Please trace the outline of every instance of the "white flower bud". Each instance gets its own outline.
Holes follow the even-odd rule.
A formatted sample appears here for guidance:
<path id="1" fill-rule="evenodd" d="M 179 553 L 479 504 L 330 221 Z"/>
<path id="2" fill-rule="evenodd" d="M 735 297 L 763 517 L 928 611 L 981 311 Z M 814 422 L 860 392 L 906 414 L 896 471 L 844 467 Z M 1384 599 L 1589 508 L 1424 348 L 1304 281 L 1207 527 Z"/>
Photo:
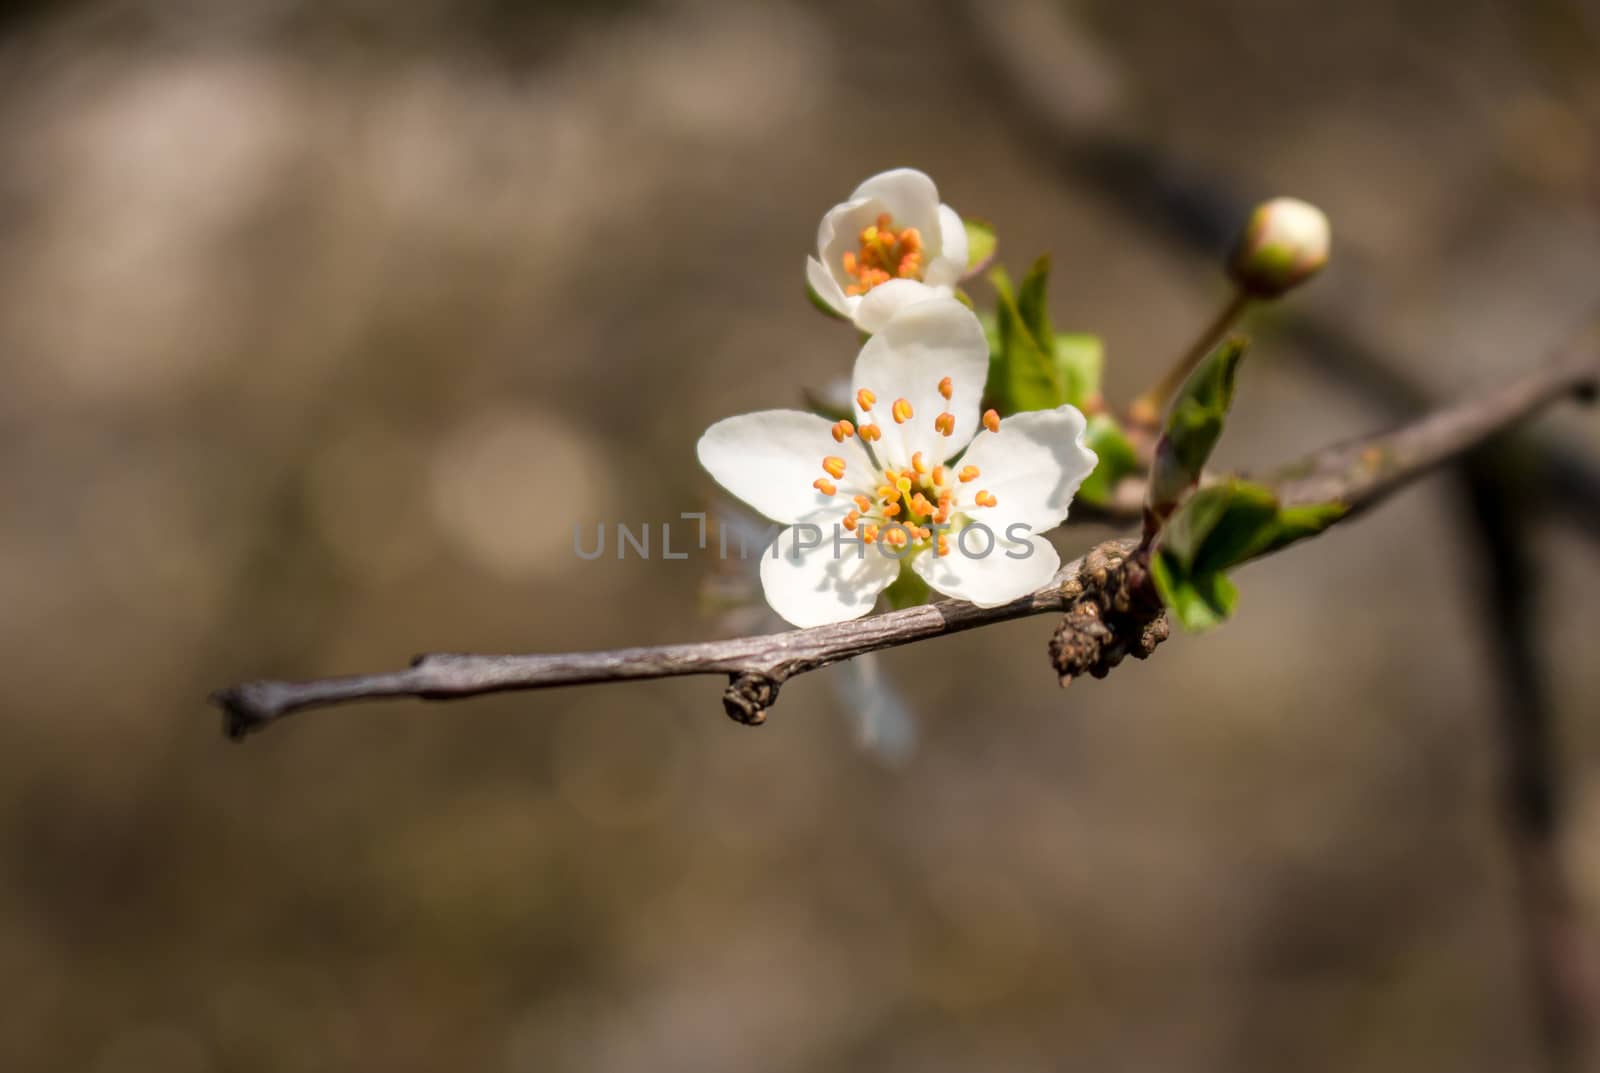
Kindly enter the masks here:
<path id="1" fill-rule="evenodd" d="M 1330 247 L 1330 227 L 1326 215 L 1315 206 L 1295 198 L 1275 198 L 1257 206 L 1236 246 L 1230 261 L 1230 274 L 1239 286 L 1256 298 L 1276 298 L 1314 276 L 1328 262 Z"/>

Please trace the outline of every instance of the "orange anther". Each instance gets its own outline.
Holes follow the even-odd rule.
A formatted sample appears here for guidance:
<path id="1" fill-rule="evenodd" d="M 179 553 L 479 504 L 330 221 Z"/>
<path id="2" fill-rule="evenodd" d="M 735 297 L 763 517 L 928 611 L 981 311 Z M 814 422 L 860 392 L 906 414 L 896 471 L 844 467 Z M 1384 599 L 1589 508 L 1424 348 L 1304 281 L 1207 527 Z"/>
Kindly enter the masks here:
<path id="1" fill-rule="evenodd" d="M 948 537 L 942 534 L 938 537 L 936 554 L 940 557 L 948 556 L 950 553 Z"/>
<path id="2" fill-rule="evenodd" d="M 862 426 L 859 430 L 860 437 L 865 442 L 873 442 L 878 441 L 881 437 L 881 430 L 877 424 L 867 424 Z"/>
<path id="3" fill-rule="evenodd" d="M 879 528 L 877 525 L 869 524 L 863 528 L 862 537 L 866 544 L 872 544 L 877 541 L 879 533 Z"/>
<path id="4" fill-rule="evenodd" d="M 885 504 L 882 508 L 881 512 L 885 518 L 893 518 L 899 516 L 901 509 L 899 502 L 891 502 Z"/>
<path id="5" fill-rule="evenodd" d="M 931 475 L 931 479 L 934 485 L 941 486 L 945 484 L 947 475 L 946 466 L 940 465 L 933 468 Z"/>
<path id="6" fill-rule="evenodd" d="M 922 493 L 918 492 L 912 497 L 911 507 L 914 512 L 923 515 L 931 515 L 934 511 L 934 507 L 925 497 Z"/>
<path id="7" fill-rule="evenodd" d="M 946 437 L 953 435 L 955 420 L 955 415 L 946 411 L 937 416 L 934 423 L 934 428 Z"/>
<path id="8" fill-rule="evenodd" d="M 919 474 L 923 474 L 927 472 L 927 468 L 923 452 L 918 451 L 913 453 L 912 460 L 912 468 Z"/>
<path id="9" fill-rule="evenodd" d="M 969 482 L 980 476 L 980 472 L 979 468 L 973 465 L 966 465 L 958 472 L 958 478 L 960 482 L 965 483 Z"/>
<path id="10" fill-rule="evenodd" d="M 825 478 L 818 478 L 813 484 L 814 488 L 826 496 L 834 496 L 837 492 L 837 487 L 830 481 Z"/>
<path id="11" fill-rule="evenodd" d="M 893 402 L 891 413 L 896 423 L 902 424 L 911 419 L 914 415 L 911 403 L 902 397 Z"/>
<path id="12" fill-rule="evenodd" d="M 984 490 L 977 493 L 975 497 L 975 501 L 979 507 L 994 508 L 997 504 L 997 499 L 990 491 Z"/>
<path id="13" fill-rule="evenodd" d="M 828 456 L 823 459 L 822 465 L 825 472 L 836 479 L 841 479 L 846 469 L 846 463 L 844 459 L 836 456 Z"/>
<path id="14" fill-rule="evenodd" d="M 1000 420 L 998 413 L 993 409 L 989 409 L 982 415 L 982 423 L 984 428 L 991 432 L 999 432 Z"/>
<path id="15" fill-rule="evenodd" d="M 859 520 L 859 513 L 852 511 L 846 515 L 842 521 L 844 528 L 848 531 L 855 531 Z"/>
<path id="16" fill-rule="evenodd" d="M 856 394 L 856 401 L 859 408 L 864 411 L 870 411 L 875 404 L 876 400 L 875 394 L 867 388 L 861 388 Z"/>
<path id="17" fill-rule="evenodd" d="M 872 502 L 870 498 L 865 495 L 859 494 L 853 497 L 853 501 L 861 513 L 867 513 L 871 511 Z"/>
<path id="18" fill-rule="evenodd" d="M 847 420 L 840 420 L 832 427 L 832 435 L 836 442 L 842 443 L 846 439 L 855 436 L 855 429 L 852 423 Z"/>
<path id="19" fill-rule="evenodd" d="M 939 381 L 938 386 L 938 390 L 941 396 L 948 401 L 952 398 L 953 392 L 953 381 L 951 377 L 947 376 Z"/>

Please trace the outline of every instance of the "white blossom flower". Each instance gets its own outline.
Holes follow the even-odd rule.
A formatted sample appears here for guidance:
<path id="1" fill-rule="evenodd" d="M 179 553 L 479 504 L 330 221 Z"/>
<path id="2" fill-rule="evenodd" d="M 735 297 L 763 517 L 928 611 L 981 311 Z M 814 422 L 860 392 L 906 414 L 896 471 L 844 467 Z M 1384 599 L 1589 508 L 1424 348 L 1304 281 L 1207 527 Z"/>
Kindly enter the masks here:
<path id="1" fill-rule="evenodd" d="M 950 295 L 968 266 L 968 239 L 962 220 L 954 210 L 940 202 L 936 186 L 926 174 L 912 169 L 894 169 L 868 179 L 844 202 L 830 210 L 819 225 L 817 255 L 807 259 L 807 281 L 820 300 L 867 332 L 877 332 L 901 308 L 929 298 Z"/>
<path id="2" fill-rule="evenodd" d="M 975 314 L 953 298 L 939 297 L 908 306 L 885 324 L 861 349 L 853 373 L 857 421 L 833 421 L 807 412 L 779 410 L 737 416 L 713 424 L 697 445 L 700 463 L 727 490 L 785 528 L 761 558 L 761 578 L 766 599 L 785 620 L 804 628 L 866 615 L 905 562 L 935 590 L 985 607 L 1005 604 L 1045 584 L 1059 567 L 1059 556 L 1041 534 L 1063 522 L 1077 488 L 1098 462 L 1084 443 L 1086 420 L 1072 405 L 999 419 L 992 410 L 979 415 L 990 354 Z"/>

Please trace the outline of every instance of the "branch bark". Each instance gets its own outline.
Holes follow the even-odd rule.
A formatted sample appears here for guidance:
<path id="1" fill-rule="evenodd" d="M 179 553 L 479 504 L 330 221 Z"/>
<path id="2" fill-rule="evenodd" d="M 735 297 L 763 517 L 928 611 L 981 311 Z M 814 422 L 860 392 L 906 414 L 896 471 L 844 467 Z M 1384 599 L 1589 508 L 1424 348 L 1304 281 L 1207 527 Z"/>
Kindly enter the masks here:
<path id="1" fill-rule="evenodd" d="M 226 732 L 238 739 L 294 712 L 363 700 L 399 697 L 445 700 L 512 690 L 705 674 L 729 675 L 723 704 L 732 718 L 751 724 L 762 722 L 783 683 L 797 675 L 863 654 L 1037 614 L 1086 611 L 1086 600 L 1109 606 L 1128 585 L 1126 570 L 1138 542 L 1130 538 L 1108 542 L 1062 568 L 1046 587 L 995 609 L 949 600 L 837 624 L 752 638 L 579 653 L 522 655 L 431 654 L 418 657 L 407 670 L 300 682 L 252 681 L 221 690 L 212 699 L 224 710 Z M 1278 472 L 1270 481 L 1286 503 L 1338 502 L 1355 515 L 1441 463 L 1459 455 L 1566 394 L 1594 395 L 1600 372 L 1593 351 L 1587 348 L 1507 385 L 1388 433 L 1330 447 Z M 1097 615 L 1085 638 L 1105 648 Z M 1110 668 L 1096 655 L 1084 668 Z"/>

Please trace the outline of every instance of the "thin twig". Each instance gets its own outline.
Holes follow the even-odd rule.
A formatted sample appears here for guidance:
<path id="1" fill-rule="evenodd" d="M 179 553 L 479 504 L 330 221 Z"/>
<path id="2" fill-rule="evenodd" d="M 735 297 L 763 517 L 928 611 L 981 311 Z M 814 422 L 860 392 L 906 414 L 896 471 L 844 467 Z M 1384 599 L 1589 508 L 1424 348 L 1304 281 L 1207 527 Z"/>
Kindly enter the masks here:
<path id="1" fill-rule="evenodd" d="M 1064 567 L 1046 587 L 1011 603 L 990 609 L 950 600 L 832 625 L 746 639 L 550 655 L 426 654 L 404 671 L 302 682 L 256 681 L 221 690 L 212 699 L 225 710 L 228 734 L 239 738 L 293 712 L 361 700 L 406 696 L 442 700 L 513 690 L 689 675 L 725 674 L 731 677 L 724 707 L 743 722 L 760 722 L 785 680 L 854 656 L 1032 615 L 1061 611 L 1106 583 L 1106 565 L 1127 558 L 1136 541 L 1112 541 Z M 1564 394 L 1593 391 L 1600 372 L 1591 353 L 1585 362 L 1566 360 L 1393 432 L 1329 448 L 1279 472 L 1273 481 L 1285 503 L 1338 502 L 1352 515 Z"/>

